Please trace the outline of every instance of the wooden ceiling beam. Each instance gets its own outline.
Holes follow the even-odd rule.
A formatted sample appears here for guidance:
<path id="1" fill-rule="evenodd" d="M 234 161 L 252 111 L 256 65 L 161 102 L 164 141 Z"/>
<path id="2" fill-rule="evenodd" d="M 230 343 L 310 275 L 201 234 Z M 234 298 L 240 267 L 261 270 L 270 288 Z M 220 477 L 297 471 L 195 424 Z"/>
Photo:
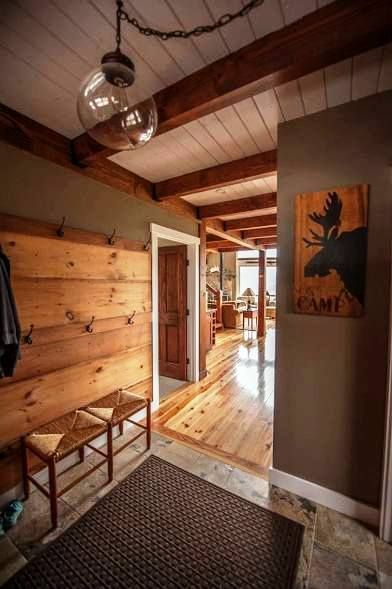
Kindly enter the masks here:
<path id="1" fill-rule="evenodd" d="M 269 215 L 263 215 L 255 217 L 251 217 L 226 221 L 224 223 L 224 231 L 240 230 L 244 230 L 265 227 L 277 226 L 277 218 L 276 214 L 271 214 Z"/>
<path id="2" fill-rule="evenodd" d="M 146 179 L 139 176 L 109 160 L 96 161 L 93 165 L 83 168 L 74 164 L 71 157 L 71 143 L 69 139 L 37 122 L 0 103 L 0 141 L 7 143 L 71 170 L 83 176 L 88 177 L 131 196 L 149 203 L 175 214 L 196 219 L 196 207 L 181 199 L 159 203 L 154 198 L 154 185 Z"/>
<path id="3" fill-rule="evenodd" d="M 265 247 L 276 247 L 277 243 L 276 244 L 276 239 L 271 239 L 268 241 L 263 241 L 259 239 L 256 240 L 257 245 Z"/>
<path id="4" fill-rule="evenodd" d="M 242 239 L 258 239 L 266 237 L 277 237 L 277 226 L 271 226 L 269 227 L 263 227 L 252 229 L 242 231 Z"/>
<path id="5" fill-rule="evenodd" d="M 310 13 L 301 19 L 260 39 L 214 62 L 158 92 L 154 96 L 158 111 L 158 134 L 163 133 L 246 98 L 359 54 L 392 42 L 392 4 L 390 0 L 338 0 Z M 87 164 L 99 157 L 107 157 L 111 152 L 83 134 L 73 141 L 74 154 L 78 161 Z"/>
<path id="6" fill-rule="evenodd" d="M 277 154 L 276 150 L 272 150 L 241 159 L 229 162 L 176 177 L 155 184 L 155 198 L 160 201 L 170 199 L 234 184 L 272 174 L 277 171 Z"/>
<path id="7" fill-rule="evenodd" d="M 276 207 L 277 199 L 276 192 L 271 192 L 273 193 L 262 194 L 235 200 L 226 201 L 204 206 L 198 207 L 198 215 L 200 219 L 207 219 L 223 217 L 223 216 L 241 213 L 252 212 Z"/>
<path id="8" fill-rule="evenodd" d="M 217 239 L 216 241 L 212 241 L 207 243 L 207 247 L 212 249 L 225 250 L 229 248 L 232 248 L 235 243 L 227 240 L 223 240 Z M 244 247 L 239 245 L 237 246 L 243 249 L 244 249 Z M 256 245 L 256 243 L 252 241 L 252 245 Z M 247 244 L 247 248 L 245 249 L 249 249 L 249 244 Z"/>
<path id="9" fill-rule="evenodd" d="M 212 219 L 205 222 L 207 237 L 207 247 L 210 247 L 210 243 L 214 241 L 228 241 L 234 246 L 238 246 L 242 249 L 259 249 L 254 242 L 249 241 L 245 241 L 240 237 L 242 232 L 235 231 L 232 233 L 227 233 L 224 227 L 224 223 L 218 219 Z M 213 239 L 210 238 L 213 236 Z"/>

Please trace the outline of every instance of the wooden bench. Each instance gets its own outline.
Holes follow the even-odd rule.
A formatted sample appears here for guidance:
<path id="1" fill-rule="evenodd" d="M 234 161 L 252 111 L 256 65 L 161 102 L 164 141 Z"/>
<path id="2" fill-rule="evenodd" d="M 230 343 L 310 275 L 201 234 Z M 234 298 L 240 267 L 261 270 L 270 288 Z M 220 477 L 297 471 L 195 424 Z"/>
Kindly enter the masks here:
<path id="1" fill-rule="evenodd" d="M 108 482 L 113 481 L 113 466 L 114 456 L 131 444 L 142 435 L 146 434 L 148 450 L 151 445 L 151 400 L 136 395 L 124 389 L 121 389 L 104 397 L 82 409 L 74 411 L 54 421 L 39 428 L 22 439 L 22 460 L 24 493 L 26 500 L 29 496 L 30 491 L 29 482 L 33 483 L 50 501 L 52 527 L 56 528 L 58 523 L 58 514 L 57 499 L 104 464 L 107 463 L 108 473 Z M 57 483 L 56 464 L 77 450 L 82 463 L 84 460 L 86 446 L 104 458 L 82 475 L 58 492 Z M 28 455 L 29 451 L 40 458 L 48 468 L 49 480 L 49 491 L 29 473 L 29 464 Z M 113 452 L 113 427 L 118 425 L 122 435 L 124 420 L 139 427 L 142 431 Z M 90 442 L 106 432 L 107 439 L 107 452 L 93 446 Z M 147 417 L 145 426 L 130 419 L 135 413 L 146 408 Z"/>

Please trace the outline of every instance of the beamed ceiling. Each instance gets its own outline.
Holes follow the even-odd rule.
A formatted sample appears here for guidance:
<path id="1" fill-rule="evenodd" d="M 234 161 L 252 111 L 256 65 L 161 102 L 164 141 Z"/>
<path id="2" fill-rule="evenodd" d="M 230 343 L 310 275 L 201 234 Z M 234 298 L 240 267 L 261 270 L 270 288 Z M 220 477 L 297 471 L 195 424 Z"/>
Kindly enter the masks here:
<path id="1" fill-rule="evenodd" d="M 157 136 L 143 149 L 114 154 L 109 158 L 122 168 L 157 184 L 157 196 L 167 180 L 277 149 L 278 123 L 318 112 L 354 100 L 392 88 L 392 44 L 376 43 L 373 38 L 370 50 L 357 53 L 351 49 L 340 60 L 330 59 L 331 65 L 268 88 L 253 85 L 251 95 L 189 121 Z M 74 139 L 83 133 L 76 114 L 76 98 L 81 81 L 100 61 L 102 54 L 114 47 L 115 3 L 111 0 L 3 0 L 0 4 L 0 69 L 3 73 L 0 83 L 0 102 L 70 139 Z M 275 31 L 281 30 L 329 4 L 331 0 L 265 0 L 263 5 L 219 31 L 189 40 L 160 41 L 155 38 L 142 36 L 129 26 L 123 24 L 123 51 L 133 59 L 146 96 L 158 93 L 232 53 Z M 161 29 L 191 28 L 198 24 L 208 24 L 224 13 L 238 11 L 244 2 L 239 0 L 125 0 L 124 8 L 146 25 Z M 259 177 L 237 177 L 234 184 L 197 187 L 178 197 L 198 207 L 277 192 L 276 166 Z M 218 217 L 222 224 L 218 231 L 225 231 L 225 225 L 240 218 L 269 216 L 277 210 L 272 207 L 234 212 L 229 208 Z M 353 0 L 337 0 L 336 5 L 343 9 Z"/>

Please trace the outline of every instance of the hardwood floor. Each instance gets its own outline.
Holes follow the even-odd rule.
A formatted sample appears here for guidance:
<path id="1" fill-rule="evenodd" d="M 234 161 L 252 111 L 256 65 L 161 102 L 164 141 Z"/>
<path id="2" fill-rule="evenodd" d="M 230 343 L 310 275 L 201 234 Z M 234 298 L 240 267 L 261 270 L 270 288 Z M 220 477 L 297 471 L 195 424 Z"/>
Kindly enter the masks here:
<path id="1" fill-rule="evenodd" d="M 199 383 L 185 385 L 165 398 L 153 416 L 153 430 L 233 465 L 249 471 L 267 479 L 272 457 L 272 430 L 274 395 L 274 378 L 275 330 L 270 325 L 265 338 L 257 340 L 255 333 L 228 329 L 217 334 L 217 344 L 208 354 L 207 362 L 208 376 Z"/>

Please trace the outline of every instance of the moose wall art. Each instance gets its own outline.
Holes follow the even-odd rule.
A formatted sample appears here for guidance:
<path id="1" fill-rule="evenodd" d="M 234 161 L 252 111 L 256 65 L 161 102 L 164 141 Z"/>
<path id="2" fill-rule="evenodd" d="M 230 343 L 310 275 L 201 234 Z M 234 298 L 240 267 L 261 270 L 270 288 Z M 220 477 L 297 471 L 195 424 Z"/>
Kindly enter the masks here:
<path id="1" fill-rule="evenodd" d="M 366 271 L 368 190 L 368 185 L 349 186 L 325 191 L 297 194 L 296 199 L 295 254 L 294 283 L 294 310 L 299 313 L 349 317 L 358 317 L 363 313 L 364 307 Z"/>

